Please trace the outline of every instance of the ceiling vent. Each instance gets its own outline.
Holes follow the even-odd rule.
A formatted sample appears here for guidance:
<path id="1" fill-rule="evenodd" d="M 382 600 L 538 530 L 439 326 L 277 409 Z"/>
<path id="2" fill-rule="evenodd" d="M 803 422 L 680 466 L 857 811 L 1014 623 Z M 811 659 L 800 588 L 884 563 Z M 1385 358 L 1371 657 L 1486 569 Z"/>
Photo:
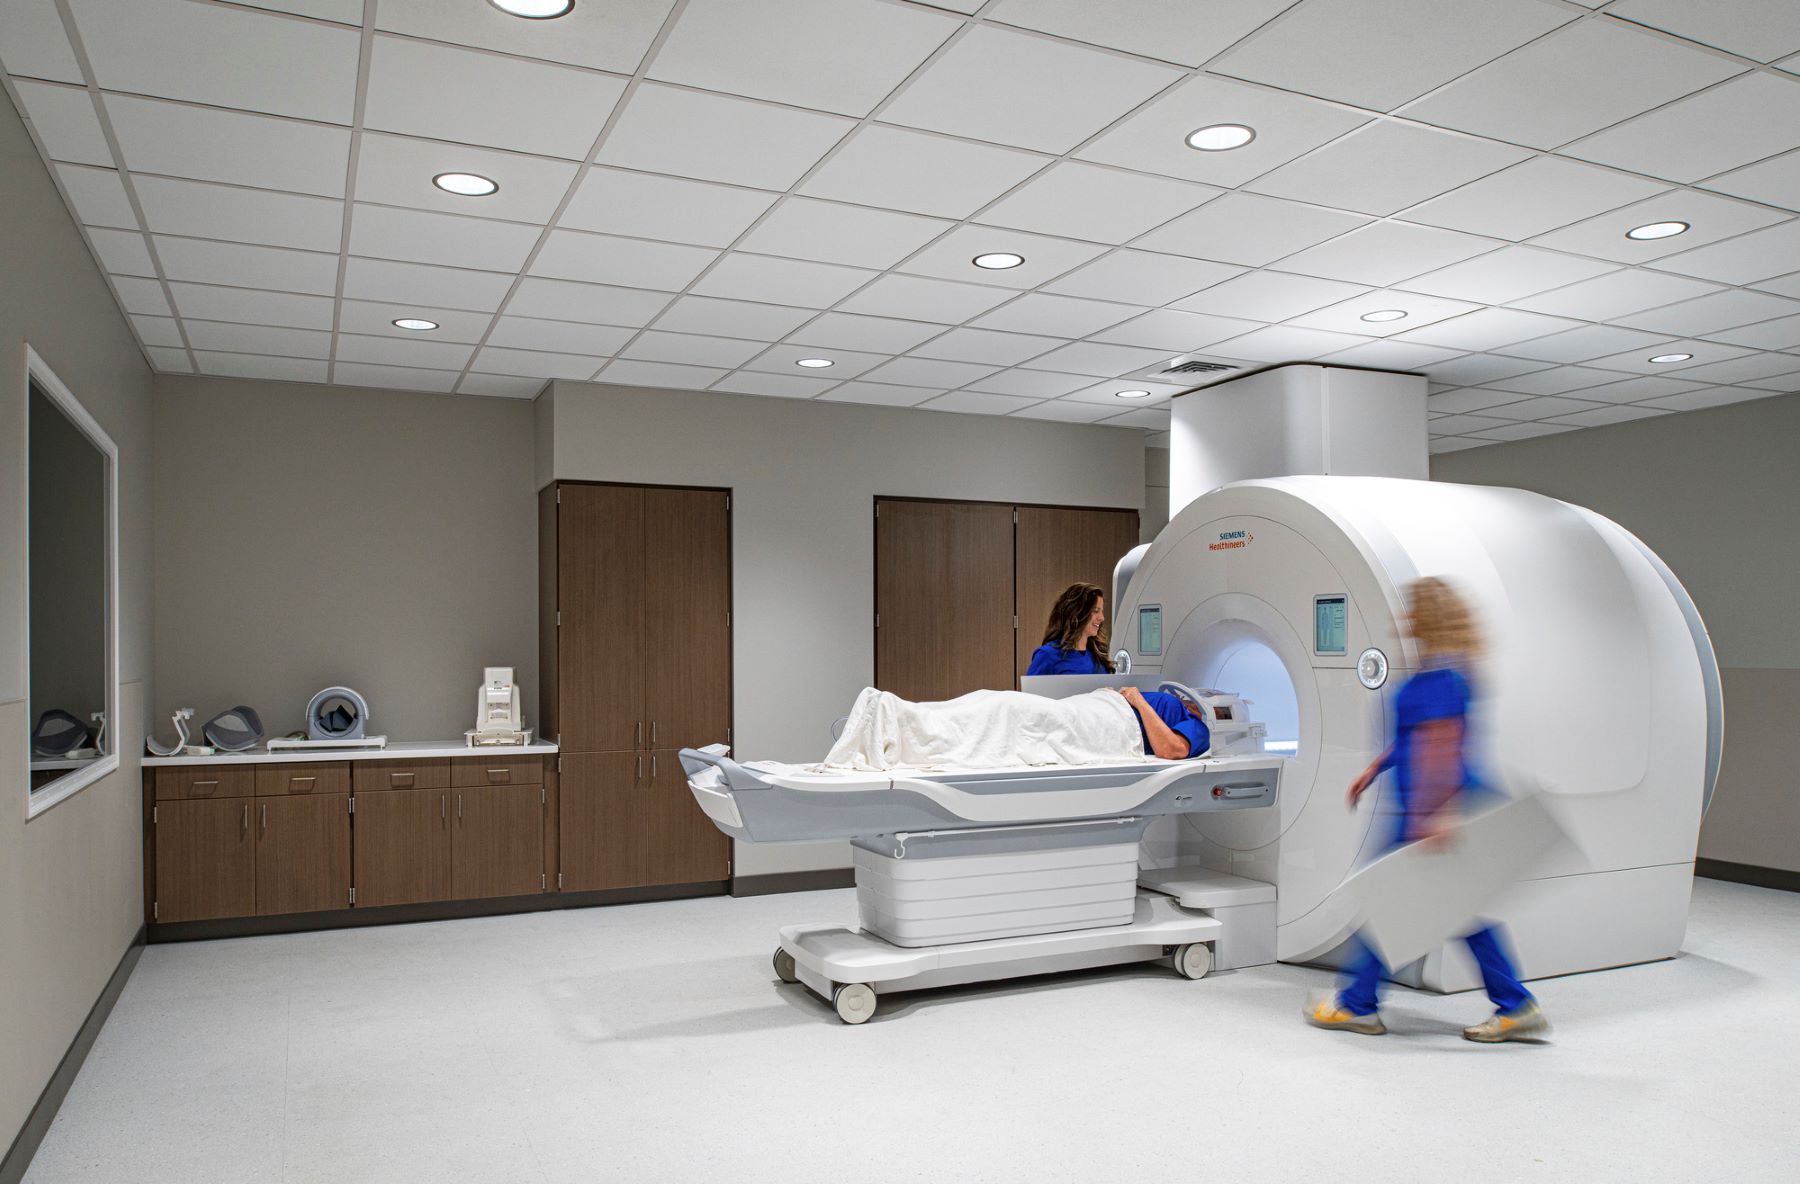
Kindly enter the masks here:
<path id="1" fill-rule="evenodd" d="M 1210 374 L 1234 370 L 1239 367 L 1219 363 L 1202 361 L 1188 361 L 1159 371 L 1162 375 L 1183 374 L 1189 375 L 1198 374 Z"/>

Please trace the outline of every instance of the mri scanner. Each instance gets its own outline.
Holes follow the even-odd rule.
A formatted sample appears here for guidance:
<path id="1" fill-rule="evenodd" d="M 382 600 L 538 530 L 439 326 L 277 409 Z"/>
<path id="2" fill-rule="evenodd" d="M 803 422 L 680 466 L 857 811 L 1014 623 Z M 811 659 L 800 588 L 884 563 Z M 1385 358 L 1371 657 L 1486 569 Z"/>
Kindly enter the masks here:
<path id="1" fill-rule="evenodd" d="M 1490 784 L 1510 795 L 1546 794 L 1570 839 L 1488 910 L 1510 930 L 1522 977 L 1537 978 L 1674 957 L 1683 937 L 1699 825 L 1716 781 L 1724 735 L 1720 684 L 1710 641 L 1690 599 L 1666 566 L 1628 531 L 1590 511 L 1525 491 L 1424 481 L 1423 380 L 1307 366 L 1246 379 L 1260 414 L 1237 413 L 1233 441 L 1218 417 L 1243 390 L 1177 400 L 1171 476 L 1178 510 L 1156 539 L 1120 561 L 1111 614 L 1131 674 L 1028 682 L 1025 689 L 1063 694 L 1108 681 L 1235 691 L 1263 727 L 1254 749 L 1119 767 L 857 773 L 733 760 L 720 748 L 682 754 L 696 799 L 721 828 L 743 840 L 844 837 L 854 846 L 861 924 L 784 928 L 774 969 L 833 1001 L 842 1019 L 862 1023 L 890 991 L 1167 957 L 1184 976 L 1273 960 L 1334 965 L 1359 920 L 1345 878 L 1380 850 L 1391 792 L 1386 777 L 1351 811 L 1343 790 L 1390 740 L 1392 692 L 1420 663 L 1402 628 L 1404 588 L 1419 575 L 1446 577 L 1473 602 L 1486 637 L 1470 730 L 1473 760 Z M 1442 992 L 1478 986 L 1473 961 L 1456 941 L 1395 972 L 1399 981 Z M 1232 466 L 1302 469 L 1298 474 L 1233 480 Z M 1297 421 L 1313 429 L 1307 455 L 1294 457 Z"/>

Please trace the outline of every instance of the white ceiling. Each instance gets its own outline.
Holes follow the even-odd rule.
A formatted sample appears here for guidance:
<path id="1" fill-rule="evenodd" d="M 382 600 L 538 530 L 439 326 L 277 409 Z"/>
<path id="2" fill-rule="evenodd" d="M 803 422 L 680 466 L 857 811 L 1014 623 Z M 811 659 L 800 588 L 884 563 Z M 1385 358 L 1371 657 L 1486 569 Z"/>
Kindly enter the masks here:
<path id="1" fill-rule="evenodd" d="M 1800 10 L 1794 0 L 947 0 L 585 0 L 559 21 L 520 21 L 478 0 L 7 0 L 0 8 L 0 61 L 6 85 L 156 370 L 524 398 L 556 378 L 1166 429 L 1169 360 L 1188 356 L 1240 367 L 1313 359 L 1420 371 L 1430 376 L 1433 450 L 1467 448 L 1800 390 Z M 1213 154 L 1186 148 L 1186 132 L 1220 121 L 1255 127 L 1251 145 Z M 464 199 L 429 184 L 445 170 L 493 176 L 498 194 Z M 1623 231 L 1664 218 L 1692 223 L 1683 236 L 1635 243 Z M 1015 271 L 981 271 L 971 257 L 1002 250 L 1027 258 Z M 440 322 L 424 335 L 392 326 L 401 316 Z M 1360 315 L 1385 308 L 1410 315 L 1373 324 Z"/>

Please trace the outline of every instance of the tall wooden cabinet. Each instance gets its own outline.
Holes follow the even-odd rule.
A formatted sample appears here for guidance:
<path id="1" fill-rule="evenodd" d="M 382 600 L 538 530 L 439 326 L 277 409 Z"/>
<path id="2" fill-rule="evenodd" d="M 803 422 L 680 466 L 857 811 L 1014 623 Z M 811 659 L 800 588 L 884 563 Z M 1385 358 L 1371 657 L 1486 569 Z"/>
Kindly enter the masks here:
<path id="1" fill-rule="evenodd" d="M 540 500 L 541 613 L 550 618 L 541 645 L 545 732 L 560 743 L 559 870 L 564 891 L 713 883 L 729 877 L 729 842 L 694 804 L 677 757 L 679 748 L 731 741 L 730 527 L 728 493 L 716 490 L 563 482 L 543 490 Z"/>

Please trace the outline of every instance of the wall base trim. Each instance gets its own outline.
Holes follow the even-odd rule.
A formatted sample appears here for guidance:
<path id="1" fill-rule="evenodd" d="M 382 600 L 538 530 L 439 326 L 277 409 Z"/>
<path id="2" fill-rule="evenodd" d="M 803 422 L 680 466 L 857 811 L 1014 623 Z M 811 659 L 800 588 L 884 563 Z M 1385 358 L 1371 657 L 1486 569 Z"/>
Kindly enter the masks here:
<path id="1" fill-rule="evenodd" d="M 23 1178 L 93 1045 L 145 949 L 146 935 L 144 928 L 140 927 L 71 1043 L 64 1056 L 4 1156 L 0 1158 L 0 1184 L 18 1184 Z"/>
<path id="2" fill-rule="evenodd" d="M 736 877 L 732 882 L 731 895 L 735 897 L 747 897 L 774 894 L 855 887 L 854 868 L 840 868 L 778 873 Z"/>
<path id="3" fill-rule="evenodd" d="M 1703 858 L 1695 859 L 1695 874 L 1709 878 L 1795 892 L 1800 892 L 1800 871 L 1764 867 Z"/>

